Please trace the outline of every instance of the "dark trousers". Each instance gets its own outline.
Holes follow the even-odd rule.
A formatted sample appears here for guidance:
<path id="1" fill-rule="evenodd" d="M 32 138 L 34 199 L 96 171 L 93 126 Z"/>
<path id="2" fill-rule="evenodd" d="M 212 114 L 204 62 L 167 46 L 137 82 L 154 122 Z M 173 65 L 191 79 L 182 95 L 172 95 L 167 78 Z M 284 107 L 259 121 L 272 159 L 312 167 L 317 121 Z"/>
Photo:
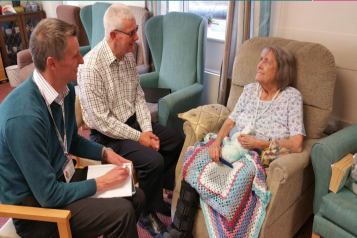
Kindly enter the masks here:
<path id="1" fill-rule="evenodd" d="M 136 225 L 142 210 L 145 205 L 145 197 L 143 191 L 137 188 L 136 194 L 131 197 L 121 198 L 85 198 L 74 202 L 58 209 L 71 210 L 70 226 L 73 237 L 97 237 L 104 235 L 107 237 L 134 237 L 138 237 Z M 16 230 L 19 235 L 24 238 L 29 237 L 38 237 L 55 238 L 59 237 L 58 229 L 56 223 L 25 220 L 13 219 Z M 71 181 L 74 182 L 85 180 L 87 176 L 87 167 L 83 169 L 77 169 Z M 22 206 L 41 207 L 32 194 L 22 200 Z M 65 181 L 64 176 L 62 181 Z"/>
<path id="2" fill-rule="evenodd" d="M 90 139 L 111 148 L 119 155 L 133 162 L 134 168 L 139 171 L 139 187 L 144 191 L 146 198 L 146 205 L 145 209 L 159 212 L 163 210 L 163 188 L 173 190 L 175 179 L 175 168 L 181 152 L 184 141 L 184 139 L 180 133 L 156 123 L 152 123 L 153 133 L 160 139 L 160 147 L 159 151 L 146 147 L 135 141 L 131 140 L 121 140 L 108 137 L 95 130 L 91 130 Z M 135 115 L 129 118 L 126 124 L 135 129 L 141 131 Z"/>

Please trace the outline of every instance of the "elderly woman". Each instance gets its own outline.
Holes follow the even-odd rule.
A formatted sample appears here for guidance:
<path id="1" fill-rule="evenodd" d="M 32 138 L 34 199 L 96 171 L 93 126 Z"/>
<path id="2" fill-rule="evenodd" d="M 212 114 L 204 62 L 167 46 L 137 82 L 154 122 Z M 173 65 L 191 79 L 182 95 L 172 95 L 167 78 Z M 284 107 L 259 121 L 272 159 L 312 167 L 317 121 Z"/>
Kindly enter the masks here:
<path id="1" fill-rule="evenodd" d="M 302 96 L 298 90 L 290 86 L 296 77 L 296 66 L 294 58 L 291 52 L 277 46 L 271 46 L 263 50 L 260 59 L 257 69 L 256 79 L 257 83 L 253 83 L 246 86 L 233 111 L 223 125 L 219 132 L 215 141 L 209 151 L 210 157 L 217 163 L 221 154 L 221 150 L 220 146 L 223 140 L 228 134 L 232 135 L 234 132 L 241 131 L 246 127 L 250 134 L 241 134 L 237 139 L 245 149 L 263 149 L 269 147 L 271 140 L 275 139 L 280 146 L 285 148 L 294 153 L 300 153 L 302 149 L 303 136 L 305 136 L 305 131 L 303 121 L 303 107 Z"/>
<path id="2" fill-rule="evenodd" d="M 209 155 L 213 161 L 218 162 L 222 155 L 221 146 L 224 138 L 228 136 L 232 137 L 235 132 L 241 132 L 237 139 L 245 149 L 254 150 L 260 153 L 263 149 L 268 147 L 273 142 L 293 153 L 300 153 L 302 149 L 303 138 L 305 135 L 305 131 L 303 121 L 303 103 L 301 94 L 298 90 L 290 86 L 296 77 L 296 66 L 293 54 L 287 50 L 277 46 L 272 46 L 264 49 L 261 54 L 260 61 L 257 67 L 256 82 L 245 86 L 243 92 L 230 116 L 226 119 L 215 140 L 209 149 Z M 193 222 L 196 209 L 194 205 L 198 202 L 199 196 L 195 190 L 190 184 L 183 180 L 181 184 L 181 189 L 174 220 L 166 233 L 157 235 L 164 238 L 177 237 L 192 237 Z"/>

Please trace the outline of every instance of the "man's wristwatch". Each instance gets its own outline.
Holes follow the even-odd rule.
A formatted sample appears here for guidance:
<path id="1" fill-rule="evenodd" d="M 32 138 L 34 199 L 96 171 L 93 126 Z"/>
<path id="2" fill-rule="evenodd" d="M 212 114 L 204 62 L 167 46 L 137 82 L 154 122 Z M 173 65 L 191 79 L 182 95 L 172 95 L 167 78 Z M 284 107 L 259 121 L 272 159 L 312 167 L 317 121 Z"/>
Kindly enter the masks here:
<path id="1" fill-rule="evenodd" d="M 107 153 L 109 150 L 113 151 L 111 148 L 107 147 L 106 148 L 103 153 L 102 160 L 102 162 L 101 160 L 102 164 L 108 164 L 107 157 Z"/>

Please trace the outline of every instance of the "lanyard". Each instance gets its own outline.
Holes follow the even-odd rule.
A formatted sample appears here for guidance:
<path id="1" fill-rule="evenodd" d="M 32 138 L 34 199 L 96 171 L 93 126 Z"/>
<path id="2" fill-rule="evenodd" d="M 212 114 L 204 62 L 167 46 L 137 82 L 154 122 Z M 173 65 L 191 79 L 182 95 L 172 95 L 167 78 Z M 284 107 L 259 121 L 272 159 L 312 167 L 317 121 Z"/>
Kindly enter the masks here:
<path id="1" fill-rule="evenodd" d="M 261 114 L 257 115 L 258 114 L 258 110 L 260 103 L 260 99 L 263 89 L 261 89 L 258 95 L 257 101 L 257 105 L 256 109 L 255 116 L 253 123 L 253 129 L 255 126 L 255 124 L 258 119 L 266 112 L 272 103 L 276 98 L 278 94 L 280 91 L 280 89 L 278 90 L 272 100 L 270 101 Z M 259 85 L 258 83 L 257 90 L 259 90 Z"/>
<path id="2" fill-rule="evenodd" d="M 64 126 L 64 139 L 62 140 L 61 136 L 58 129 L 53 116 L 52 111 L 49 104 L 48 103 L 41 89 L 40 90 L 42 95 L 44 99 L 52 119 L 56 130 L 57 136 L 61 145 L 62 148 L 66 157 L 68 156 L 67 145 L 66 131 L 65 122 L 64 104 L 64 99 L 61 105 L 62 109 L 63 120 Z"/>

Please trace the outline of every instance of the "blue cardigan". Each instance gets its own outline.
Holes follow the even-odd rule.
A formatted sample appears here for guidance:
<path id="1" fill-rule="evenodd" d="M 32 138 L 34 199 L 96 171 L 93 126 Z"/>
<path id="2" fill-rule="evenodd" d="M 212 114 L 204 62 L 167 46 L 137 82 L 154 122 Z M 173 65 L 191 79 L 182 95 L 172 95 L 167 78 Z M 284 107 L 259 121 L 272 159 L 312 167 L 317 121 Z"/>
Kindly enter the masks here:
<path id="1" fill-rule="evenodd" d="M 57 182 L 62 175 L 62 166 L 66 159 L 58 139 L 53 122 L 45 102 L 31 75 L 26 81 L 10 93 L 0 106 L 0 203 L 17 205 L 21 203 L 21 199 L 33 193 L 35 197 L 42 207 L 61 207 L 82 198 L 94 195 L 96 191 L 96 183 L 94 179 L 71 183 Z M 64 100 L 67 141 L 70 154 L 91 159 L 100 160 L 103 146 L 99 144 L 89 141 L 78 135 L 75 114 L 75 92 L 73 84 L 69 82 L 68 86 L 70 91 Z M 63 139 L 63 119 L 61 106 L 54 102 L 51 107 L 56 124 Z"/>

